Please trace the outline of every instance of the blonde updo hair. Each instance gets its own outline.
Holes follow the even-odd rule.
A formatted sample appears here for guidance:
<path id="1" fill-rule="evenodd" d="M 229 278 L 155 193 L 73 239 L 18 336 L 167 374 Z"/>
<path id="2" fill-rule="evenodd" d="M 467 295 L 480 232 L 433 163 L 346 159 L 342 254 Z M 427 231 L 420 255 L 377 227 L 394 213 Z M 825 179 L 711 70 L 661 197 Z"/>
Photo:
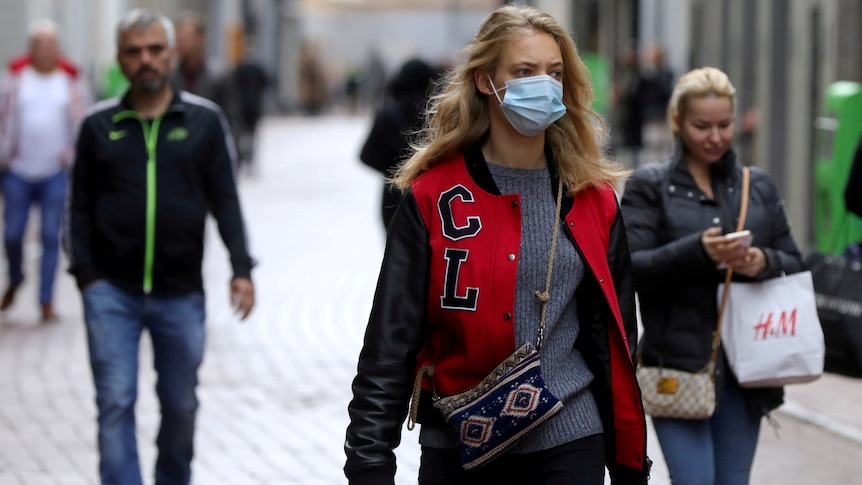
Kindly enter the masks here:
<path id="1" fill-rule="evenodd" d="M 722 71 L 711 66 L 692 70 L 682 76 L 678 81 L 673 91 L 668 107 L 667 117 L 669 126 L 675 139 L 678 137 L 680 129 L 675 119 L 683 119 L 687 113 L 690 100 L 694 98 L 699 98 L 711 96 L 729 98 L 732 103 L 734 115 L 736 111 L 736 90 L 726 74 Z"/>

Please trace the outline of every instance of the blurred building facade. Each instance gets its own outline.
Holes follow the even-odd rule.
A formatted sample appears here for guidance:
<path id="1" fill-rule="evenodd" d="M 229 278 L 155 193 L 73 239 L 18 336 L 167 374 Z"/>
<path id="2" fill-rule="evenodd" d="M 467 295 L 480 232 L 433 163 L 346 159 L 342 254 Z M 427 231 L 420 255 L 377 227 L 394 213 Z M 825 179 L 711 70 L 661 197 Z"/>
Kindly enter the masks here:
<path id="1" fill-rule="evenodd" d="M 467 43 L 489 11 L 504 3 L 531 4 L 554 15 L 572 32 L 582 51 L 595 53 L 609 68 L 603 83 L 615 77 L 613 60 L 626 48 L 663 45 L 668 63 L 677 76 L 692 68 L 710 65 L 726 70 L 738 89 L 738 128 L 745 113 L 760 113 L 751 150 L 753 161 L 770 172 L 787 200 L 795 237 L 804 247 L 812 241 L 812 178 L 814 154 L 814 120 L 821 112 L 825 90 L 833 81 L 862 81 L 862 1 L 858 0 L 529 0 L 514 2 L 495 0 L 0 0 L 0 59 L 8 59 L 26 48 L 27 25 L 36 18 L 51 17 L 61 25 L 61 40 L 65 53 L 98 83 L 102 71 L 114 60 L 114 25 L 125 10 L 138 6 L 153 7 L 172 17 L 185 8 L 205 13 L 209 20 L 209 53 L 229 66 L 241 56 L 244 45 L 253 45 L 258 59 L 276 79 L 270 110 L 291 111 L 297 104 L 299 51 L 304 41 L 317 43 L 332 89 L 337 90 L 342 78 L 365 65 L 373 53 L 390 72 L 411 55 L 443 64 L 453 62 L 458 50 Z"/>
<path id="2" fill-rule="evenodd" d="M 148 7 L 159 11 L 173 18 L 182 10 L 193 10 L 207 15 L 209 32 L 208 50 L 212 56 L 224 59 L 226 55 L 234 51 L 242 29 L 242 7 L 246 0 L 7 0 L 1 0 L 0 5 L 4 14 L 0 17 L 0 60 L 5 61 L 27 49 L 27 30 L 32 21 L 41 18 L 51 18 L 59 24 L 61 46 L 64 54 L 85 71 L 92 81 L 94 90 L 99 91 L 103 73 L 114 60 L 116 41 L 115 27 L 120 17 L 128 10 L 135 7 Z"/>
<path id="3" fill-rule="evenodd" d="M 665 48 L 667 60 L 677 77 L 692 68 L 714 65 L 728 73 L 738 90 L 737 129 L 747 126 L 752 132 L 751 162 L 770 172 L 785 199 L 795 238 L 804 250 L 813 245 L 813 219 L 815 140 L 815 119 L 822 115 L 826 89 L 836 81 L 862 81 L 862 1 L 854 0 L 638 0 L 536 0 L 529 2 L 567 21 L 582 49 L 587 39 L 597 39 L 599 51 L 605 59 L 612 60 L 627 46 L 643 48 L 657 43 Z"/>
<path id="4" fill-rule="evenodd" d="M 641 33 L 642 39 L 664 41 L 665 45 L 673 46 L 672 31 L 680 27 L 689 33 L 682 54 L 687 56 L 689 67 L 713 65 L 726 71 L 738 88 L 737 127 L 742 127 L 742 116 L 755 110 L 758 117 L 753 143 L 754 162 L 771 174 L 785 199 L 795 238 L 804 249 L 813 243 L 813 188 L 815 149 L 815 119 L 823 114 L 823 104 L 827 87 L 837 81 L 862 81 L 862 2 L 855 0 L 727 0 L 720 2 L 701 0 L 651 0 L 642 2 L 642 8 L 655 14 L 652 26 L 646 24 Z M 672 12 L 683 12 L 688 21 L 682 25 L 662 25 L 660 19 L 669 17 Z"/>

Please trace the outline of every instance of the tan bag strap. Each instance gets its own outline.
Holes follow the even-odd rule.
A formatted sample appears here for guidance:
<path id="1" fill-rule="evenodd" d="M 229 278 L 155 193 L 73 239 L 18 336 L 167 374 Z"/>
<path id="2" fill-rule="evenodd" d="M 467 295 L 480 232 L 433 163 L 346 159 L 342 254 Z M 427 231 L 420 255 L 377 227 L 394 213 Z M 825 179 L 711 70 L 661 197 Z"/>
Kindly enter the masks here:
<path id="1" fill-rule="evenodd" d="M 425 366 L 420 368 L 415 378 L 409 409 L 407 424 L 407 428 L 410 432 L 415 428 L 416 420 L 418 416 L 418 409 L 421 392 L 421 384 L 424 377 L 425 376 L 433 377 L 433 366 Z"/>
<path id="2" fill-rule="evenodd" d="M 549 292 L 551 284 L 553 265 L 560 223 L 561 207 L 563 188 L 562 178 L 560 179 L 557 192 L 556 210 L 549 259 L 546 280 L 545 291 L 541 292 L 537 290 L 534 293 L 537 299 L 541 302 L 542 306 L 539 330 L 536 341 L 536 348 L 540 349 L 543 342 L 546 316 L 547 306 L 550 296 Z"/>
<path id="3" fill-rule="evenodd" d="M 720 344 L 721 326 L 729 292 L 730 284 L 733 273 L 732 268 L 728 268 L 726 273 L 720 306 L 719 307 L 718 318 L 713 338 L 710 362 L 715 362 L 717 358 L 717 351 Z M 743 167 L 742 174 L 742 188 L 740 212 L 736 231 L 743 231 L 747 215 L 749 196 L 750 172 L 748 167 Z"/>

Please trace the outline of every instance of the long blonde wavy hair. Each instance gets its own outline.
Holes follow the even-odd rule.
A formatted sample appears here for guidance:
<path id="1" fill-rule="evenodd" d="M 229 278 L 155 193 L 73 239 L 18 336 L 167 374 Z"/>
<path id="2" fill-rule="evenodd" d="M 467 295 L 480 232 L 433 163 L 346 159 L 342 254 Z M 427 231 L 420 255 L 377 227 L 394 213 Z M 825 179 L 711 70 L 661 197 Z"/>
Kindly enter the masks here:
<path id="1" fill-rule="evenodd" d="M 629 172 L 616 162 L 605 159 L 601 147 L 606 137 L 606 127 L 602 117 L 592 109 L 594 93 L 589 72 L 580 57 L 572 39 L 551 16 L 533 8 L 507 5 L 496 10 L 485 20 L 472 42 L 462 50 L 460 66 L 448 73 L 439 90 L 429 99 L 425 125 L 413 147 L 414 154 L 398 168 L 390 182 L 404 191 L 417 177 L 434 166 L 462 153 L 486 134 L 490 128 L 490 109 L 488 97 L 479 92 L 473 77 L 476 71 L 493 72 L 498 67 L 503 50 L 512 41 L 534 33 L 547 33 L 555 39 L 561 51 L 563 63 L 563 101 L 567 109 L 565 115 L 546 129 L 546 142 L 550 145 L 561 178 L 571 194 L 587 187 L 610 183 L 616 186 Z"/>

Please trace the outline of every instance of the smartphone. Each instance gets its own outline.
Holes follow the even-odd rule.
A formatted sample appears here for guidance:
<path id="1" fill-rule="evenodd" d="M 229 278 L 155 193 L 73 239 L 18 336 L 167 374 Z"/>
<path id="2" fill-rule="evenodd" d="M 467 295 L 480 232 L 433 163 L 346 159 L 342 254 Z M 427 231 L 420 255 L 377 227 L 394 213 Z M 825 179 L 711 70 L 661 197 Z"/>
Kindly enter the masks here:
<path id="1" fill-rule="evenodd" d="M 749 247 L 752 239 L 752 235 L 750 230 L 744 230 L 742 231 L 734 232 L 723 235 L 726 240 L 733 240 L 740 239 L 742 242 L 742 246 Z"/>

